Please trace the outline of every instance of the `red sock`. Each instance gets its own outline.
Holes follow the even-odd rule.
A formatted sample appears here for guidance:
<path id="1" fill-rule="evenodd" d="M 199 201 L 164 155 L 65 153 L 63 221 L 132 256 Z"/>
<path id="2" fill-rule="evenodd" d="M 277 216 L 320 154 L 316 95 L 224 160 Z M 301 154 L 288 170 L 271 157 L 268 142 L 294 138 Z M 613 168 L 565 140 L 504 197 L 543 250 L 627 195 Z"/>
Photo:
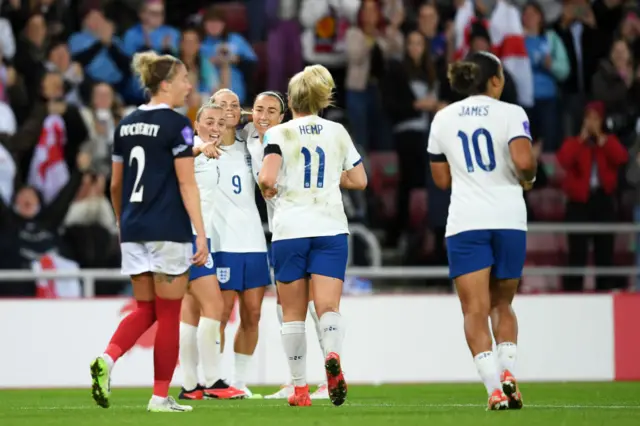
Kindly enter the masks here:
<path id="1" fill-rule="evenodd" d="M 137 308 L 121 321 L 117 329 L 111 339 L 105 353 L 111 357 L 114 362 L 134 346 L 137 340 L 152 326 L 155 321 L 154 301 L 137 301 Z"/>
<path id="2" fill-rule="evenodd" d="M 169 300 L 156 297 L 155 306 L 158 325 L 155 339 L 154 350 L 154 380 L 153 395 L 161 397 L 167 397 L 171 381 L 177 364 L 179 352 L 179 330 L 181 306 L 182 300 Z"/>

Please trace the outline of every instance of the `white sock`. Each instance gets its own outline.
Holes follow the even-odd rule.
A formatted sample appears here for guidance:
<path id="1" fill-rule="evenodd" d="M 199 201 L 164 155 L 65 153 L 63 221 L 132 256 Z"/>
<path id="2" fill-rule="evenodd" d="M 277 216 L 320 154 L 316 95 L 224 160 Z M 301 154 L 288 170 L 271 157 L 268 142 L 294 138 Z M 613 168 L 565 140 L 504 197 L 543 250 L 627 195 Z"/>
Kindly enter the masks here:
<path id="1" fill-rule="evenodd" d="M 281 329 L 283 347 L 288 360 L 291 376 L 294 386 L 304 386 L 307 384 L 306 379 L 306 366 L 307 346 L 305 329 L 305 325 L 304 321 L 284 322 Z"/>
<path id="2" fill-rule="evenodd" d="M 496 390 L 501 390 L 500 375 L 497 363 L 492 351 L 487 351 L 479 354 L 474 357 L 474 361 L 479 374 L 484 384 L 489 395 L 490 395 Z"/>
<path id="3" fill-rule="evenodd" d="M 513 374 L 515 374 L 514 371 L 517 358 L 517 344 L 510 342 L 504 342 L 497 345 L 497 352 L 499 364 L 501 371 L 508 370 Z"/>
<path id="4" fill-rule="evenodd" d="M 341 315 L 337 312 L 326 312 L 321 316 L 319 323 L 322 336 L 322 344 L 325 357 L 332 352 L 341 355 L 343 330 L 342 319 Z"/>
<path id="5" fill-rule="evenodd" d="M 326 356 L 323 345 L 323 335 L 319 319 L 315 308 L 315 304 L 313 301 L 309 301 L 308 310 L 314 322 L 316 330 L 318 342 L 321 350 L 324 356 Z"/>
<path id="6" fill-rule="evenodd" d="M 281 305 L 279 304 L 277 304 L 277 317 L 280 325 L 282 326 L 283 322 L 283 310 Z"/>
<path id="7" fill-rule="evenodd" d="M 183 374 L 183 388 L 188 391 L 190 391 L 196 388 L 198 384 L 198 344 L 197 335 L 198 327 L 182 322 L 180 324 L 179 357 L 180 367 Z"/>
<path id="8" fill-rule="evenodd" d="M 239 353 L 235 353 L 235 376 L 234 387 L 239 389 L 243 389 L 246 385 L 247 374 L 250 367 L 252 359 L 252 355 L 241 354 Z"/>
<path id="9" fill-rule="evenodd" d="M 111 372 L 115 364 L 115 361 L 106 353 L 102 355 L 103 360 L 105 361 L 108 367 L 109 371 L 110 372 Z"/>
<path id="10" fill-rule="evenodd" d="M 151 401 L 156 404 L 160 404 L 164 403 L 167 399 L 167 397 L 163 397 L 155 395 L 152 395 Z"/>
<path id="11" fill-rule="evenodd" d="M 220 364 L 222 357 L 220 350 L 220 321 L 204 317 L 201 317 L 199 322 L 198 331 L 198 338 L 199 358 L 202 366 L 206 387 L 212 386 L 215 382 L 221 378 L 220 373 Z"/>

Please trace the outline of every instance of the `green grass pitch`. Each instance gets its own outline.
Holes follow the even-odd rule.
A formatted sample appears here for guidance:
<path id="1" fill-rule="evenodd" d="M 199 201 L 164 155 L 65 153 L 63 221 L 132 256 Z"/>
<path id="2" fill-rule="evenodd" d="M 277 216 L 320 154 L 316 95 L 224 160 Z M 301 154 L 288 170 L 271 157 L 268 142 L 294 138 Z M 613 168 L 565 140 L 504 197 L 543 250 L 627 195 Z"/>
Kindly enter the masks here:
<path id="1" fill-rule="evenodd" d="M 348 401 L 341 407 L 332 407 L 328 401 L 315 401 L 312 407 L 290 408 L 284 400 L 196 401 L 192 413 L 146 413 L 146 407 L 151 389 L 113 389 L 110 409 L 103 409 L 96 406 L 90 396 L 90 390 L 12 390 L 0 391 L 0 426 L 38 425 L 83 426 L 108 426 L 127 425 L 144 426 L 211 425 L 265 426 L 338 425 L 352 426 L 397 425 L 482 425 L 512 424 L 517 426 L 538 425 L 545 426 L 640 425 L 640 382 L 621 383 L 592 383 L 524 384 L 521 388 L 526 407 L 519 411 L 485 412 L 486 395 L 481 384 L 440 384 L 416 385 L 353 386 L 349 388 Z M 265 395 L 277 389 L 257 387 L 252 390 Z"/>

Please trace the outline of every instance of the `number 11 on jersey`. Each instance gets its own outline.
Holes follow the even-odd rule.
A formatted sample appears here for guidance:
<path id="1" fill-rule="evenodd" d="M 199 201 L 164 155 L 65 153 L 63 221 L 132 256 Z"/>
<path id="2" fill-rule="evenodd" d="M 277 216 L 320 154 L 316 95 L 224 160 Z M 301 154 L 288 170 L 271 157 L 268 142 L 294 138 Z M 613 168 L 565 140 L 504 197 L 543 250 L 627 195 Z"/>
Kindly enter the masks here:
<path id="1" fill-rule="evenodd" d="M 304 174 L 304 188 L 309 189 L 311 186 L 311 152 L 306 147 L 302 147 L 301 152 L 304 157 L 304 165 L 305 169 Z M 319 158 L 318 167 L 318 175 L 316 185 L 317 188 L 323 188 L 324 181 L 325 165 L 325 154 L 323 149 L 318 146 L 315 150 Z"/>

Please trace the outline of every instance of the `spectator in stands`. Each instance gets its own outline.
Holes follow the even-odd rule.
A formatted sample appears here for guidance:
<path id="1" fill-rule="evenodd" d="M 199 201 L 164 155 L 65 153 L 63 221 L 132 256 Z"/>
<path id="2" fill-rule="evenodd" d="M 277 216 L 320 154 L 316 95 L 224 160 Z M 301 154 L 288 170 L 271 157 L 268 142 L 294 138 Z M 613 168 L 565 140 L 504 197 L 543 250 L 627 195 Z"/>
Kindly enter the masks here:
<path id="1" fill-rule="evenodd" d="M 180 32 L 176 29 L 170 26 L 164 24 L 165 16 L 165 9 L 163 0 L 147 0 L 141 5 L 139 13 L 140 23 L 130 28 L 125 32 L 123 40 L 124 51 L 131 57 L 138 52 L 152 50 L 156 51 L 157 53 L 174 55 L 177 53 L 180 40 Z M 131 75 L 125 96 L 128 103 L 133 104 L 140 104 L 145 102 L 145 93 L 138 79 Z"/>
<path id="2" fill-rule="evenodd" d="M 620 25 L 620 35 L 628 44 L 630 46 L 633 58 L 640 58 L 640 19 L 636 11 L 628 11 L 626 14 Z"/>
<path id="3" fill-rule="evenodd" d="M 615 191 L 617 187 L 620 168 L 627 162 L 628 152 L 615 135 L 605 133 L 604 128 L 605 109 L 603 102 L 593 101 L 585 107 L 583 126 L 579 135 L 566 138 L 557 154 L 558 161 L 566 173 L 563 188 L 568 200 L 566 211 L 566 222 L 571 223 L 581 222 L 596 223 L 615 221 Z M 587 263 L 589 242 L 593 241 L 594 258 L 596 266 L 612 266 L 613 260 L 614 238 L 612 234 L 575 234 L 568 234 L 568 265 L 574 267 L 584 267 Z M 563 290 L 568 292 L 581 291 L 583 287 L 582 281 L 583 277 L 564 277 Z M 607 290 L 614 287 L 614 280 L 606 276 L 599 276 L 596 280 L 596 290 Z"/>
<path id="4" fill-rule="evenodd" d="M 69 23 L 73 18 L 68 12 L 67 6 L 69 2 L 52 0 L 6 0 L 2 3 L 1 14 L 10 20 L 15 34 L 19 34 L 26 25 L 31 15 L 36 14 L 41 14 L 44 18 L 47 24 L 48 30 L 48 35 L 52 37 L 66 37 L 68 29 Z"/>
<path id="5" fill-rule="evenodd" d="M 447 33 L 440 31 L 439 25 L 440 21 L 439 13 L 434 3 L 426 2 L 419 6 L 417 22 L 418 31 L 425 37 L 432 59 L 437 62 L 439 61 L 446 62 L 451 60 L 453 55 L 453 44 L 448 40 L 448 36 L 453 36 L 453 26 L 449 24 L 450 31 Z"/>
<path id="6" fill-rule="evenodd" d="M 476 22 L 471 24 L 468 38 L 469 42 L 469 48 L 468 53 L 483 51 L 491 51 L 491 41 L 489 33 L 486 27 L 482 23 Z M 518 104 L 518 95 L 516 85 L 513 76 L 505 67 L 503 71 L 505 81 L 503 91 L 500 100 L 505 102 Z M 465 97 L 459 93 L 453 92 L 446 76 L 443 76 L 440 81 L 441 88 L 440 93 L 440 99 L 446 103 L 452 103 L 460 100 Z"/>
<path id="7" fill-rule="evenodd" d="M 59 230 L 71 203 L 82 181 L 82 173 L 89 167 L 91 160 L 87 155 L 78 155 L 76 169 L 68 182 L 51 203 L 47 205 L 43 202 L 41 194 L 34 188 L 30 186 L 23 186 L 16 191 L 12 205 L 7 205 L 0 201 L 0 228 L 2 244 L 4 249 L 1 257 L 10 256 L 15 263 L 9 266 L 13 269 L 30 269 L 33 262 L 38 262 L 42 256 L 53 253 L 61 254 L 63 257 L 69 254 L 61 244 Z M 34 287 L 32 282 L 29 286 Z"/>
<path id="8" fill-rule="evenodd" d="M 564 81 L 569 74 L 570 67 L 565 47 L 555 31 L 544 29 L 544 14 L 538 2 L 530 2 L 525 6 L 522 16 L 523 27 L 526 35 L 525 42 L 532 68 L 534 83 L 534 105 L 528 112 L 532 127 L 538 128 L 540 137 L 544 142 L 544 151 L 554 152 L 559 148 L 562 138 L 560 127 L 558 98 L 559 94 L 558 82 Z"/>
<path id="9" fill-rule="evenodd" d="M 111 204 L 105 195 L 106 183 L 105 175 L 91 175 L 87 174 L 83 178 L 81 186 L 75 199 L 71 204 L 64 221 L 65 228 L 75 227 L 86 228 L 95 225 L 107 231 L 113 236 L 117 235 L 116 219 Z"/>
<path id="10" fill-rule="evenodd" d="M 602 59 L 592 81 L 592 88 L 593 98 L 604 102 L 607 113 L 607 126 L 609 130 L 617 135 L 624 145 L 629 146 L 633 144 L 636 134 L 636 123 L 640 110 L 640 68 L 636 69 L 628 44 L 622 39 L 618 39 L 612 45 L 609 57 Z"/>
<path id="11" fill-rule="evenodd" d="M 43 14 L 34 14 L 27 20 L 25 28 L 19 40 L 17 51 L 14 61 L 17 72 L 22 75 L 29 91 L 30 99 L 33 101 L 36 97 L 40 81 L 44 72 L 44 63 L 46 59 L 46 51 L 47 47 L 46 43 L 47 29 L 45 20 Z"/>
<path id="12" fill-rule="evenodd" d="M 186 66 L 195 89 L 197 90 L 202 98 L 206 99 L 218 90 L 222 88 L 229 88 L 231 84 L 231 71 L 229 62 L 222 63 L 216 68 L 209 59 L 200 53 L 201 42 L 199 33 L 196 29 L 190 28 L 183 31 L 180 47 L 179 57 Z"/>
<path id="13" fill-rule="evenodd" d="M 105 83 L 98 83 L 93 88 L 90 106 L 86 108 L 81 108 L 81 114 L 88 131 L 88 140 L 82 147 L 82 151 L 88 152 L 91 156 L 93 161 L 91 169 L 94 174 L 105 176 L 110 176 L 111 168 L 111 154 L 113 142 L 113 137 L 115 129 L 123 115 L 121 103 L 116 99 L 112 87 Z"/>
<path id="14" fill-rule="evenodd" d="M 470 0 L 464 0 L 463 4 L 458 8 L 455 18 L 456 59 L 464 57 L 471 47 L 470 34 L 479 31 L 471 27 L 483 26 L 486 30 L 487 38 L 490 42 L 488 50 L 496 54 L 501 60 L 505 71 L 507 71 L 515 85 L 518 98 L 516 103 L 526 108 L 532 107 L 534 102 L 533 95 L 533 79 L 531 67 L 526 51 L 520 13 L 516 6 L 507 1 L 499 0 L 494 3 Z"/>
<path id="15" fill-rule="evenodd" d="M 16 174 L 16 166 L 11 155 L 1 143 L 0 146 L 0 202 L 2 202 L 6 205 L 10 205 L 13 197 L 15 176 Z M 6 129 L 0 128 L 0 132 L 6 132 Z M 0 120 L 0 127 L 2 127 L 2 123 Z"/>
<path id="16" fill-rule="evenodd" d="M 406 52 L 403 60 L 390 62 L 383 83 L 383 102 L 393 126 L 393 144 L 398 157 L 399 183 L 397 194 L 397 208 L 396 225 L 388 240 L 396 242 L 401 234 L 406 231 L 409 224 L 410 191 L 417 189 L 426 190 L 426 172 L 428 165 L 426 149 L 431 116 L 438 108 L 436 72 L 424 37 L 419 31 L 412 31 L 406 38 Z"/>
<path id="17" fill-rule="evenodd" d="M 55 41 L 49 46 L 48 61 L 45 66 L 48 71 L 60 73 L 63 77 L 64 81 L 65 93 L 64 97 L 66 102 L 72 105 L 79 107 L 83 104 L 80 91 L 80 87 L 84 80 L 84 72 L 82 66 L 77 62 L 72 62 L 70 53 L 67 44 L 62 41 Z"/>
<path id="18" fill-rule="evenodd" d="M 265 0 L 265 11 L 268 22 L 268 34 L 267 39 L 269 56 L 268 77 L 267 87 L 271 90 L 286 92 L 289 78 L 299 72 L 303 67 L 301 41 L 300 37 L 301 33 L 300 23 L 297 19 L 300 7 L 297 1 L 283 0 Z"/>
<path id="19" fill-rule="evenodd" d="M 12 60 L 16 52 L 16 43 L 10 21 L 5 18 L 0 17 L 0 63 L 4 60 L 8 61 Z"/>
<path id="20" fill-rule="evenodd" d="M 52 171 L 56 174 L 60 173 L 60 168 L 56 168 L 55 164 L 60 160 L 66 164 L 67 170 L 71 170 L 74 166 L 77 153 L 81 144 L 87 140 L 88 133 L 78 109 L 64 101 L 64 86 L 61 74 L 48 71 L 43 77 L 41 84 L 41 93 L 38 101 L 33 105 L 32 112 L 29 118 L 16 135 L 7 141 L 6 146 L 14 156 L 21 172 L 19 176 L 20 182 L 28 176 L 31 185 L 38 187 L 51 180 L 47 172 Z M 46 201 L 54 197 L 57 189 L 67 181 L 62 174 L 56 184 L 47 184 L 47 190 L 40 189 Z M 39 163 L 48 167 L 39 168 Z"/>
<path id="21" fill-rule="evenodd" d="M 349 28 L 356 20 L 361 0 L 303 0 L 300 9 L 300 21 L 303 31 L 301 38 L 302 54 L 305 65 L 322 64 L 330 71 L 336 84 L 335 102 L 338 107 L 345 107 L 345 96 L 344 87 L 347 69 L 346 44 L 346 33 Z"/>
<path id="22" fill-rule="evenodd" d="M 385 118 L 383 114 L 380 96 L 380 85 L 383 80 L 386 67 L 385 62 L 390 59 L 401 59 L 403 51 L 403 35 L 399 30 L 403 17 L 399 16 L 387 26 L 382 13 L 380 0 L 363 0 L 358 16 L 358 26 L 353 26 L 348 30 L 346 38 L 347 57 L 346 102 L 350 126 L 355 142 L 367 150 L 384 148 L 386 141 L 381 140 L 385 135 L 383 126 Z"/>
<path id="23" fill-rule="evenodd" d="M 106 19 L 101 9 L 91 4 L 85 12 L 82 21 L 83 27 L 82 31 L 76 33 L 71 36 L 68 42 L 73 59 L 83 66 L 85 73 L 85 87 L 90 88 L 94 82 L 104 82 L 120 88 L 119 92 L 123 92 L 124 85 L 130 74 L 130 58 L 123 49 L 120 39 L 114 34 L 115 30 L 114 23 Z"/>
<path id="24" fill-rule="evenodd" d="M 203 19 L 203 26 L 205 37 L 202 42 L 200 53 L 203 57 L 209 59 L 217 69 L 219 73 L 224 71 L 225 67 L 229 67 L 231 74 L 231 89 L 237 94 L 242 105 L 247 101 L 247 80 L 253 70 L 253 65 L 257 61 L 257 57 L 251 46 L 241 34 L 229 32 L 226 22 L 226 18 L 223 11 L 216 6 L 212 6 L 207 11 Z"/>
<path id="25" fill-rule="evenodd" d="M 583 114 L 585 102 L 591 95 L 591 76 L 595 73 L 599 61 L 605 54 L 607 47 L 604 35 L 598 30 L 593 12 L 588 0 L 564 0 L 561 18 L 554 24 L 554 29 L 561 39 L 566 49 L 570 64 L 570 73 L 566 80 L 561 84 L 564 135 L 574 135 L 579 133 L 583 123 Z"/>

